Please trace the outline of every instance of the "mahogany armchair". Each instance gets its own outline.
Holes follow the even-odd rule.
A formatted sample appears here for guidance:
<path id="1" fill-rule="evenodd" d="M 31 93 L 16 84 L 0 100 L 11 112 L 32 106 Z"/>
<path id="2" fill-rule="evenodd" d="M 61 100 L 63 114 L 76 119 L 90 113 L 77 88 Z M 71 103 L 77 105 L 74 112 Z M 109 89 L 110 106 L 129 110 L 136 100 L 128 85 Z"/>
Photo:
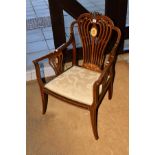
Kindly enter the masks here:
<path id="1" fill-rule="evenodd" d="M 42 103 L 43 109 L 42 113 L 45 114 L 46 112 L 48 100 L 48 95 L 52 95 L 59 99 L 76 106 L 86 109 L 90 111 L 90 115 L 93 133 L 96 139 L 98 139 L 97 122 L 98 109 L 107 91 L 109 100 L 112 98 L 115 69 L 116 52 L 121 36 L 121 32 L 119 28 L 115 26 L 112 20 L 108 17 L 95 12 L 96 13 L 87 13 L 80 15 L 78 19 L 71 24 L 70 29 L 70 37 L 68 41 L 54 51 L 48 54 L 33 61 L 36 70 L 36 74 L 40 89 L 42 99 Z M 45 59 L 48 59 L 49 63 L 54 70 L 56 75 L 52 80 L 46 83 L 42 80 L 40 70 L 39 62 Z M 83 56 L 83 63 L 81 66 L 77 65 L 76 56 L 76 46 L 74 34 L 74 28 L 75 24 L 77 24 L 82 44 Z M 73 47 L 72 53 L 73 57 L 72 62 L 72 67 L 64 71 L 63 58 L 63 52 L 71 43 Z M 108 45 L 110 48 L 111 46 L 107 61 L 105 58 L 105 54 L 108 47 Z M 112 37 L 113 33 L 115 33 L 115 40 L 112 45 L 109 43 Z"/>

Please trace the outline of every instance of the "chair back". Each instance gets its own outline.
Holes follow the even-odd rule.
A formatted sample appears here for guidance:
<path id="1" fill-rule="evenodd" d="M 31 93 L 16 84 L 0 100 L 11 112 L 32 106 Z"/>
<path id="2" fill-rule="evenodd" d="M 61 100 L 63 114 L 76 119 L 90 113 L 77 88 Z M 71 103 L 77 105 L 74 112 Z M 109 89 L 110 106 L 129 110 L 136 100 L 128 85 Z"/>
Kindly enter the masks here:
<path id="1" fill-rule="evenodd" d="M 111 38 L 113 30 L 115 30 L 117 33 L 117 38 L 119 35 L 119 40 L 120 38 L 120 30 L 116 27 L 114 25 L 113 21 L 108 17 L 95 12 L 96 13 L 86 13 L 81 15 L 76 21 L 76 22 L 78 25 L 78 29 L 81 40 L 83 52 L 83 67 L 93 70 L 97 71 L 101 71 L 102 70 L 104 66 L 105 54 L 106 48 Z M 117 40 L 116 38 L 116 42 L 119 42 L 118 38 Z"/>

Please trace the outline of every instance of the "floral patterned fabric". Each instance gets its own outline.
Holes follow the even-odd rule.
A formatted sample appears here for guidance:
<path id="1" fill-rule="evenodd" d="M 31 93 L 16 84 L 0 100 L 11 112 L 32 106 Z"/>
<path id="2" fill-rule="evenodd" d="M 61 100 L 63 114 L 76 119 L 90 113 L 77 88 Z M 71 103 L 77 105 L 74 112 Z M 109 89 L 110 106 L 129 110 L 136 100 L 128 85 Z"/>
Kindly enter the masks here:
<path id="1" fill-rule="evenodd" d="M 62 74 L 57 77 L 46 84 L 45 87 L 50 90 L 56 93 L 73 100 L 89 105 L 91 105 L 93 101 L 93 85 L 95 81 L 99 78 L 100 74 L 100 73 L 89 70 L 81 67 L 75 66 L 73 66 L 73 67 L 69 69 Z"/>

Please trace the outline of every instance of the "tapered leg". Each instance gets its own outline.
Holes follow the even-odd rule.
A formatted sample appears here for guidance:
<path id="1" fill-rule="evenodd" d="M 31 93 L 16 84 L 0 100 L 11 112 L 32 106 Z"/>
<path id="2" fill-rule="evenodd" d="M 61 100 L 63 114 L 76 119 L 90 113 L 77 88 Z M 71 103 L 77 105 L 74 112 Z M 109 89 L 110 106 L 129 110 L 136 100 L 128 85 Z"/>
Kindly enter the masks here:
<path id="1" fill-rule="evenodd" d="M 113 81 L 112 81 L 109 86 L 108 93 L 108 99 L 111 100 L 112 99 L 113 91 Z"/>
<path id="2" fill-rule="evenodd" d="M 114 63 L 111 69 L 113 70 L 111 70 L 112 76 L 111 74 L 112 78 L 112 79 L 109 86 L 108 91 L 108 99 L 111 100 L 112 99 L 113 91 L 113 86 L 115 74 L 115 65 Z M 116 61 L 116 60 L 115 59 L 115 61 Z"/>
<path id="3" fill-rule="evenodd" d="M 92 109 L 91 108 L 90 113 L 91 121 L 93 133 L 96 140 L 99 138 L 98 135 L 97 125 L 97 121 L 98 109 L 96 108 Z"/>
<path id="4" fill-rule="evenodd" d="M 48 94 L 44 93 L 42 93 L 42 105 L 43 107 L 42 114 L 45 114 L 46 112 L 48 101 Z"/>
<path id="5" fill-rule="evenodd" d="M 109 86 L 108 91 L 108 99 L 111 100 L 112 99 L 113 91 L 113 87 L 114 79 L 115 71 L 113 66 L 112 70 L 113 68 L 112 75 L 112 79 Z"/>

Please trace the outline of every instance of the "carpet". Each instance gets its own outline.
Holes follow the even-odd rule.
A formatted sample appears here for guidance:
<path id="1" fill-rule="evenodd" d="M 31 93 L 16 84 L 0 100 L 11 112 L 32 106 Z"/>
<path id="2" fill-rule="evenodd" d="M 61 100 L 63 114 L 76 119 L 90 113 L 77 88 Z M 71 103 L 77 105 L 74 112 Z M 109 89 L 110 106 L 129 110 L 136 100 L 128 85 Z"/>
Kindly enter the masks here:
<path id="1" fill-rule="evenodd" d="M 41 114 L 42 107 L 40 94 L 39 89 L 37 82 L 33 82 L 27 83 L 26 98 L 27 98 L 26 111 L 27 115 L 26 118 L 27 126 L 26 124 L 27 132 L 26 139 L 27 151 L 27 155 L 128 155 L 128 136 L 129 126 L 128 114 L 129 106 L 128 108 L 129 97 L 128 99 L 129 88 L 128 83 L 129 85 L 129 68 L 128 63 L 122 61 L 116 62 L 116 75 L 114 85 L 113 96 L 112 100 L 108 100 L 108 95 L 106 95 L 102 102 L 98 112 L 98 129 L 99 139 L 95 140 L 91 127 L 89 111 L 73 106 L 57 99 L 49 95 L 49 99 L 47 111 L 45 115 Z"/>

